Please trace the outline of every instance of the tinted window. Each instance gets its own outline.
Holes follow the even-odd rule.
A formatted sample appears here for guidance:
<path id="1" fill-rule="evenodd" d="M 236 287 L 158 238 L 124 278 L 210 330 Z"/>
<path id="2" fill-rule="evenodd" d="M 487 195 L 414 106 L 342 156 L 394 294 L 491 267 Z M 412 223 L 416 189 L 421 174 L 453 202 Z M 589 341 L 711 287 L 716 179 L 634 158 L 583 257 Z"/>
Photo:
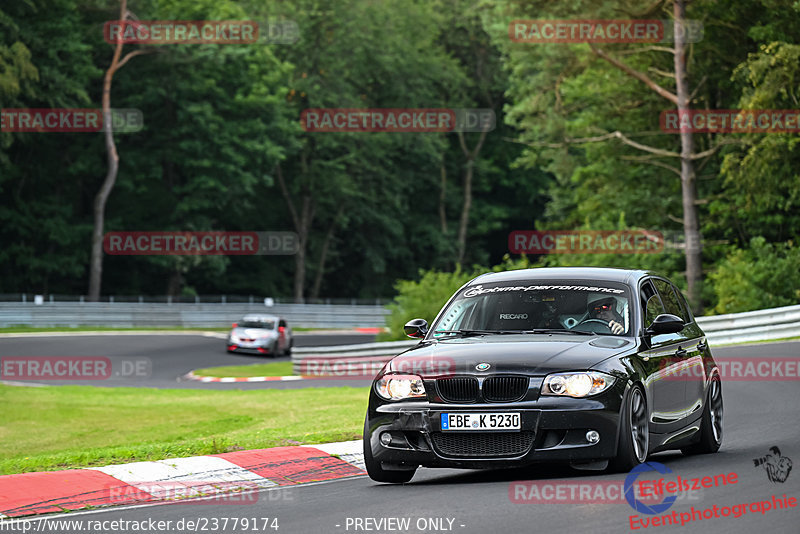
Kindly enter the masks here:
<path id="1" fill-rule="evenodd" d="M 691 322 L 695 320 L 692 314 L 691 309 L 685 296 L 676 287 L 675 289 L 676 293 L 678 296 L 683 308 L 684 312 L 683 316 L 687 322 Z"/>
<path id="2" fill-rule="evenodd" d="M 274 322 L 272 321 L 261 322 L 255 321 L 246 321 L 238 323 L 238 327 L 249 328 L 258 328 L 271 330 L 274 329 Z"/>
<path id="3" fill-rule="evenodd" d="M 675 315 L 684 319 L 684 322 L 688 322 L 685 316 L 685 313 L 671 284 L 663 280 L 656 279 L 654 282 L 659 293 L 667 313 Z"/>

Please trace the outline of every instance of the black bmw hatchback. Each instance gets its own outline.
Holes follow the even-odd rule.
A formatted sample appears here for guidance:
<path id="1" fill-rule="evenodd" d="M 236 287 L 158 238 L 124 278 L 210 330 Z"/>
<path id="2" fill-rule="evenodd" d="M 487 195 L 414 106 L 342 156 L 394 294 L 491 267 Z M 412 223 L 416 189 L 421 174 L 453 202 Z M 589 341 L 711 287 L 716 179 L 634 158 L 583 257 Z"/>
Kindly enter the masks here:
<path id="1" fill-rule="evenodd" d="M 368 474 L 374 481 L 399 483 L 411 481 L 417 467 L 498 468 L 559 461 L 580 469 L 627 471 L 646 460 L 648 454 L 674 448 L 690 454 L 717 452 L 721 444 L 723 407 L 720 375 L 703 333 L 695 321 L 685 298 L 669 280 L 649 272 L 601 268 L 546 268 L 483 274 L 466 284 L 447 302 L 430 327 L 424 319 L 414 319 L 405 326 L 406 334 L 422 341 L 386 364 L 372 383 L 364 433 L 364 455 Z"/>

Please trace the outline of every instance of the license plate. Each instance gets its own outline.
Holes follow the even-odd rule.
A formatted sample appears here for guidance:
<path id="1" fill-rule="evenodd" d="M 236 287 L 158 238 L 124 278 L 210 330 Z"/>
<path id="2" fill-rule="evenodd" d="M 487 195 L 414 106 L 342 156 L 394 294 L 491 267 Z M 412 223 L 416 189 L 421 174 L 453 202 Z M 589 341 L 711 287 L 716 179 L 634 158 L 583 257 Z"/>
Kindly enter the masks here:
<path id="1" fill-rule="evenodd" d="M 507 413 L 441 413 L 441 429 L 444 431 L 467 430 L 521 430 L 520 413 Z"/>

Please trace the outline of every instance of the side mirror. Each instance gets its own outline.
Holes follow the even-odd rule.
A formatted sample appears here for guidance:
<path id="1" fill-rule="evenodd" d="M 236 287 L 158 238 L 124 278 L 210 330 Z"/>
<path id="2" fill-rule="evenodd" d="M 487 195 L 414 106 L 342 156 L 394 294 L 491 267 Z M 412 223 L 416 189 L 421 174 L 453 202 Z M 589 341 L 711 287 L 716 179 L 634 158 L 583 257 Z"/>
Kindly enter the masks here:
<path id="1" fill-rule="evenodd" d="M 650 326 L 646 329 L 646 333 L 651 335 L 668 334 L 680 332 L 684 327 L 684 321 L 680 317 L 670 314 L 659 314 L 654 320 Z"/>
<path id="2" fill-rule="evenodd" d="M 414 319 L 406 323 L 404 327 L 404 331 L 407 336 L 413 338 L 424 338 L 428 331 L 428 324 L 426 320 L 417 318 L 419 319 Z"/>

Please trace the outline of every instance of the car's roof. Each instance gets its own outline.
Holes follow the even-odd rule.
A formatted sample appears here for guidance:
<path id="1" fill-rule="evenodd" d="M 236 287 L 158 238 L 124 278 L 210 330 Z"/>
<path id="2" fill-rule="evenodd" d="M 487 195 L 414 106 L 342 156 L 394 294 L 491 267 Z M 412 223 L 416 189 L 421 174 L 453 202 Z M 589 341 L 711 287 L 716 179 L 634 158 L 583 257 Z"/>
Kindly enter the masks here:
<path id="1" fill-rule="evenodd" d="M 242 321 L 267 322 L 265 321 L 278 321 L 280 317 L 271 315 L 265 315 L 249 314 L 251 315 L 245 315 L 242 319 Z"/>
<path id="2" fill-rule="evenodd" d="M 483 274 L 470 281 L 467 286 L 486 283 L 527 280 L 582 280 L 619 282 L 629 284 L 633 284 L 643 277 L 653 274 L 648 271 L 597 267 L 556 267 L 552 268 L 544 268 L 524 269 Z"/>

